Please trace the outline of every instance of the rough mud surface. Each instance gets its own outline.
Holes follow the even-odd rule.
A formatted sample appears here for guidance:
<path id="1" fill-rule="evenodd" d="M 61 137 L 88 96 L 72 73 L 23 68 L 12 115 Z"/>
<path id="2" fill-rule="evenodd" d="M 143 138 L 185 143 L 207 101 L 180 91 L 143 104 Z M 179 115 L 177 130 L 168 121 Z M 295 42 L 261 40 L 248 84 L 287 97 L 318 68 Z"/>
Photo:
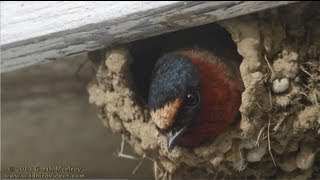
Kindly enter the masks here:
<path id="1" fill-rule="evenodd" d="M 134 90 L 134 86 L 129 69 L 129 65 L 134 62 L 126 48 L 114 48 L 106 53 L 106 60 L 98 68 L 96 79 L 88 87 L 90 97 L 89 101 L 97 105 L 100 110 L 99 114 L 103 120 L 104 124 L 115 132 L 123 134 L 128 143 L 132 145 L 137 153 L 151 158 L 157 166 L 156 177 L 166 176 L 181 177 L 185 176 L 219 178 L 251 177 L 256 178 L 295 178 L 299 179 L 320 178 L 320 64 L 320 17 L 319 4 L 299 4 L 232 19 L 218 23 L 230 33 L 239 53 L 243 58 L 240 69 L 245 88 L 242 97 L 242 103 L 240 110 L 242 116 L 239 124 L 232 127 L 226 133 L 222 134 L 210 143 L 194 149 L 176 148 L 169 154 L 165 147 L 165 138 L 156 128 L 149 115 L 148 109 L 140 104 Z"/>

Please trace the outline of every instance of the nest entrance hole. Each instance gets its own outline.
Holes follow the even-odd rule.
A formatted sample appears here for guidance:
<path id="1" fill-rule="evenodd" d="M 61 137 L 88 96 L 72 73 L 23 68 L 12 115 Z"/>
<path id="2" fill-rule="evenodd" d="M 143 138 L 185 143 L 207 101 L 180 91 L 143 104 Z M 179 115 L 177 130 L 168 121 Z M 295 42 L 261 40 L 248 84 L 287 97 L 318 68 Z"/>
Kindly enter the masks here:
<path id="1" fill-rule="evenodd" d="M 165 53 L 174 51 L 178 49 L 185 48 L 195 48 L 193 47 L 201 48 L 213 51 L 216 55 L 233 55 L 240 57 L 237 51 L 237 47 L 233 40 L 232 41 L 231 35 L 226 29 L 220 26 L 216 23 L 209 24 L 182 30 L 136 41 L 130 44 L 130 53 L 133 59 L 133 63 L 131 65 L 131 71 L 133 79 L 135 86 L 134 90 L 138 96 L 142 100 L 144 104 L 148 101 L 148 94 L 149 86 L 152 75 L 152 71 L 155 64 L 158 59 Z M 236 59 L 242 59 L 241 57 Z"/>

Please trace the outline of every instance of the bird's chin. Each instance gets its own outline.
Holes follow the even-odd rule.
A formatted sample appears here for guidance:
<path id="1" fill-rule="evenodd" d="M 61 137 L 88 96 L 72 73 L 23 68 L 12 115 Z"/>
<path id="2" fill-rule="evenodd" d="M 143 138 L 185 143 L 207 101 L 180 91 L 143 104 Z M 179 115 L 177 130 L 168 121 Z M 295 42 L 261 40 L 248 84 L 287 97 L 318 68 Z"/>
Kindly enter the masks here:
<path id="1" fill-rule="evenodd" d="M 171 152 L 177 144 L 178 142 L 183 136 L 186 132 L 188 127 L 187 125 L 183 126 L 182 128 L 178 129 L 170 130 L 167 134 L 167 148 L 169 152 Z"/>

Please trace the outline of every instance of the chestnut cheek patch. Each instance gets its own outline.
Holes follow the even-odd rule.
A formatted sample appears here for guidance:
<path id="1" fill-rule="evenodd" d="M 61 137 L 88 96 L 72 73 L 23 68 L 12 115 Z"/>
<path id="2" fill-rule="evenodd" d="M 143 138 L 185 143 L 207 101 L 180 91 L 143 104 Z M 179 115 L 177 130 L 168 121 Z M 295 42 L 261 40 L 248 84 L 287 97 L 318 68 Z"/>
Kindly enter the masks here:
<path id="1" fill-rule="evenodd" d="M 176 100 L 169 102 L 162 107 L 162 108 L 151 111 L 151 115 L 152 119 L 160 129 L 166 129 L 170 127 L 174 122 L 174 119 L 177 112 L 182 103 L 182 99 L 181 98 L 177 98 Z"/>

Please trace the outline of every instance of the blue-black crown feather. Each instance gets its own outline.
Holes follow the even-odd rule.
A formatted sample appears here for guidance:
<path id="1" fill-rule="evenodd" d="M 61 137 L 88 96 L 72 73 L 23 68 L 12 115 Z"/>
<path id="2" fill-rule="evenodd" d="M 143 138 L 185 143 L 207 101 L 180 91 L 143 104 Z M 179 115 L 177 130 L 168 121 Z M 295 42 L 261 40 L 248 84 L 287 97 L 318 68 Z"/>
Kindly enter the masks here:
<path id="1" fill-rule="evenodd" d="M 183 97 L 188 89 L 194 87 L 198 86 L 199 82 L 197 69 L 194 66 L 189 59 L 180 55 L 177 53 L 168 53 L 160 58 L 157 62 L 153 70 L 152 78 L 149 90 L 148 106 L 152 110 L 163 107 L 167 103 L 174 100 L 179 97 Z"/>

